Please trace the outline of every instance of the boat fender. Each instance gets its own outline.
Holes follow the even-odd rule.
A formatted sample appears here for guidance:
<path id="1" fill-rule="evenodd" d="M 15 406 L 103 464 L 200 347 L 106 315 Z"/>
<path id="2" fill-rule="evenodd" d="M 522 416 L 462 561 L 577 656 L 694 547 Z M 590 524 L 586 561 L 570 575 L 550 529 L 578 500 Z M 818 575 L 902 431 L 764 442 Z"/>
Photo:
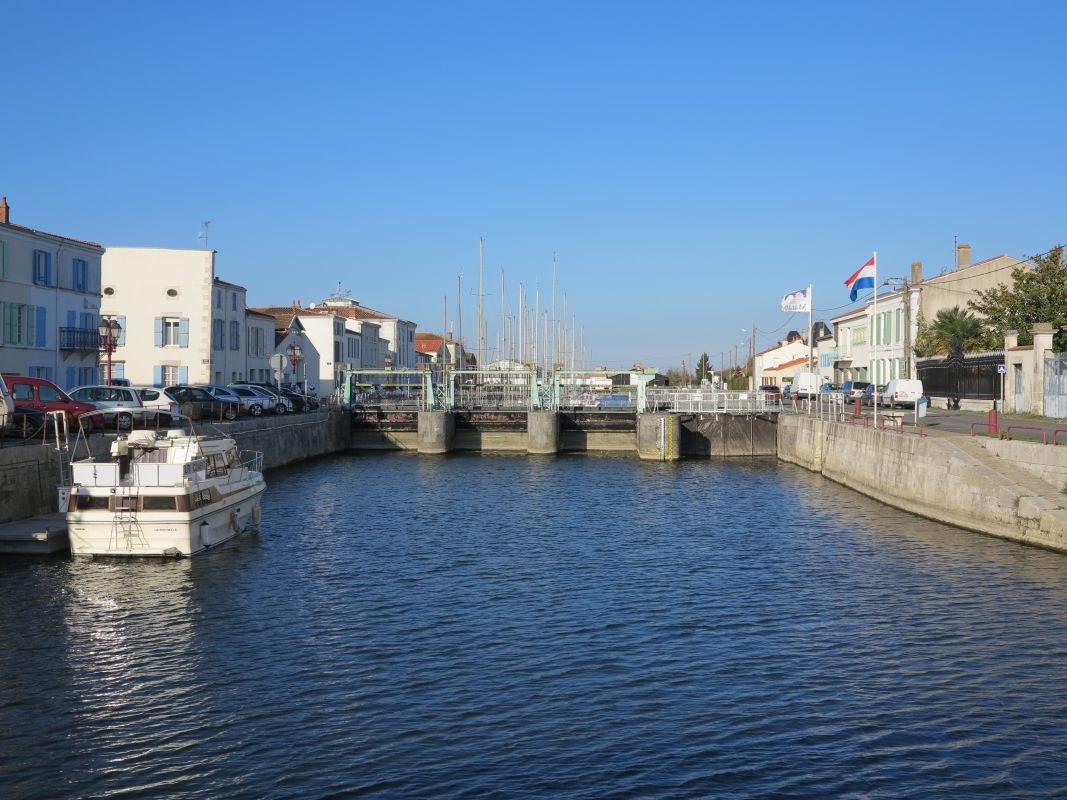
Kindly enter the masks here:
<path id="1" fill-rule="evenodd" d="M 239 531 L 239 523 L 237 511 L 233 510 L 230 515 L 230 524 L 234 531 Z"/>
<path id="2" fill-rule="evenodd" d="M 259 506 L 255 506 L 252 513 L 252 518 L 254 523 L 258 525 L 261 519 L 261 510 Z"/>

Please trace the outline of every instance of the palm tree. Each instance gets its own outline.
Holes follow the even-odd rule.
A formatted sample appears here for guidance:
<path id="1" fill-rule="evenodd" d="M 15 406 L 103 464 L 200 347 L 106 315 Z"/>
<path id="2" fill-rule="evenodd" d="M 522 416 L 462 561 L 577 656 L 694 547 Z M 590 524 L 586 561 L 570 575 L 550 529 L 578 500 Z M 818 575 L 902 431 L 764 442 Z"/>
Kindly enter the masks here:
<path id="1" fill-rule="evenodd" d="M 982 349 L 987 346 L 989 337 L 981 321 L 974 314 L 963 310 L 958 306 L 939 310 L 925 333 L 928 335 L 927 344 L 932 354 L 952 356 L 958 357 L 969 350 Z"/>

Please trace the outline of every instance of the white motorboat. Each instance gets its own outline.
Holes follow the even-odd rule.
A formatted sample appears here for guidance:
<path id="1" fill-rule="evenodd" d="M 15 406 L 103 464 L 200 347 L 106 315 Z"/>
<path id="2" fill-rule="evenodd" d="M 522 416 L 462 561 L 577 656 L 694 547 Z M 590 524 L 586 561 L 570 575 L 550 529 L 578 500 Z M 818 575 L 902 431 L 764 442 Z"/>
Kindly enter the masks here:
<path id="1" fill-rule="evenodd" d="M 77 555 L 112 556 L 191 556 L 228 541 L 260 521 L 260 498 L 266 487 L 262 472 L 262 453 L 239 453 L 235 440 L 225 435 L 198 436 L 190 429 L 136 430 L 111 442 L 109 456 L 100 459 L 92 455 L 71 461 L 71 482 L 66 515 L 72 554 Z M 80 435 L 73 454 L 78 454 L 78 443 L 89 440 Z"/>

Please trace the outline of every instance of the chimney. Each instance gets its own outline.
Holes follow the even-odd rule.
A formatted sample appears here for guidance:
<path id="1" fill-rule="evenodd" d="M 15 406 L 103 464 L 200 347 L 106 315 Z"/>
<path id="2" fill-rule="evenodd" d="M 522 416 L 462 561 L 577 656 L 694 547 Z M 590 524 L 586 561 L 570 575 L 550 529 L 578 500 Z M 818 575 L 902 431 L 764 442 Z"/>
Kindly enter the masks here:
<path id="1" fill-rule="evenodd" d="M 922 262 L 916 261 L 911 263 L 911 283 L 914 285 L 922 282 L 923 277 L 922 272 Z"/>
<path id="2" fill-rule="evenodd" d="M 957 244 L 957 270 L 971 266 L 971 245 L 967 244 Z"/>
<path id="3" fill-rule="evenodd" d="M 10 208 L 7 201 L 6 196 L 0 198 L 0 223 L 9 224 L 10 222 Z"/>

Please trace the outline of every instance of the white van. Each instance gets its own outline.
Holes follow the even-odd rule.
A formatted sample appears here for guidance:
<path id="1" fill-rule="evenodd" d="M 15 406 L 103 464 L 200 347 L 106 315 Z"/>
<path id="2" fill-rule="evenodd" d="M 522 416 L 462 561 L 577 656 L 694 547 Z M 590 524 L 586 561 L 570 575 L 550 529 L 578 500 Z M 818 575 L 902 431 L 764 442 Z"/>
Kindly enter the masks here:
<path id="1" fill-rule="evenodd" d="M 0 428 L 4 428 L 13 422 L 13 416 L 15 409 L 14 402 L 2 378 L 0 378 Z"/>
<path id="2" fill-rule="evenodd" d="M 881 405 L 893 408 L 899 405 L 914 408 L 919 398 L 923 396 L 923 385 L 921 380 L 915 379 L 891 379 L 878 399 Z"/>
<path id="3" fill-rule="evenodd" d="M 792 393 L 795 397 L 803 399 L 812 399 L 818 396 L 821 379 L 818 373 L 812 372 L 802 372 L 795 375 L 792 385 Z"/>

